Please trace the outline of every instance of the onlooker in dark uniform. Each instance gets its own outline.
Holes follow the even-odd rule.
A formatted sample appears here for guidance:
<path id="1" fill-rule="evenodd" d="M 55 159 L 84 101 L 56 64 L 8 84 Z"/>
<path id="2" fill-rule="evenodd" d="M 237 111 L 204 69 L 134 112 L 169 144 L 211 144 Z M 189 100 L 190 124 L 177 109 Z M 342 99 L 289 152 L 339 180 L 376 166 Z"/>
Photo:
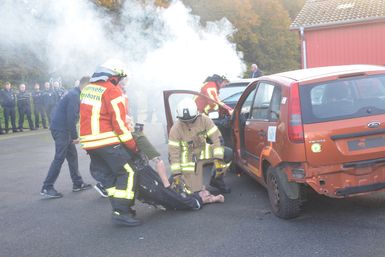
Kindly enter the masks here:
<path id="1" fill-rule="evenodd" d="M 262 73 L 257 64 L 256 65 L 255 63 L 251 65 L 251 71 L 250 78 L 257 78 L 263 75 L 262 74 Z"/>
<path id="2" fill-rule="evenodd" d="M 56 103 L 57 102 L 65 95 L 66 91 L 60 84 L 58 81 L 55 81 L 53 84 L 53 90 L 55 94 L 56 99 Z"/>
<path id="3" fill-rule="evenodd" d="M 31 93 L 27 92 L 26 89 L 26 85 L 24 84 L 20 84 L 19 88 L 19 92 L 17 95 L 17 103 L 19 115 L 19 131 L 23 131 L 24 115 L 26 115 L 28 120 L 30 130 L 34 130 L 35 129 L 33 124 L 31 112 Z"/>
<path id="4" fill-rule="evenodd" d="M 0 107 L 4 106 L 3 105 L 2 93 L 0 90 Z M 4 132 L 2 126 L 2 122 L 0 119 L 0 135 L 3 134 L 4 134 Z"/>
<path id="5" fill-rule="evenodd" d="M 3 93 L 1 89 L 0 92 L 0 107 L 3 107 Z M 0 121 L 0 135 L 4 134 L 3 127 L 1 123 L 1 119 Z"/>
<path id="6" fill-rule="evenodd" d="M 11 123 L 13 132 L 18 132 L 16 125 L 15 104 L 16 96 L 13 90 L 12 90 L 10 82 L 6 82 L 4 85 L 4 88 L 1 93 L 3 105 L 5 122 L 5 132 L 8 133 L 9 129 L 9 118 L 11 118 Z"/>
<path id="7" fill-rule="evenodd" d="M 52 111 L 55 106 L 56 100 L 55 94 L 53 90 L 51 87 L 49 82 L 45 82 L 44 87 L 45 87 L 43 93 L 43 104 L 46 116 L 47 116 L 50 125 L 51 121 L 51 115 Z"/>
<path id="8" fill-rule="evenodd" d="M 35 124 L 35 128 L 39 128 L 40 122 L 40 116 L 42 120 L 42 124 L 44 128 L 47 128 L 45 110 L 44 111 L 43 98 L 43 93 L 44 92 L 40 91 L 40 85 L 37 83 L 35 83 L 34 88 L 32 95 L 34 107 Z"/>
<path id="9" fill-rule="evenodd" d="M 78 156 L 75 144 L 79 143 L 78 133 L 76 127 L 79 117 L 80 96 L 80 92 L 89 81 L 89 77 L 84 77 L 81 81 L 80 86 L 72 89 L 61 99 L 55 108 L 52 113 L 52 121 L 50 127 L 52 136 L 55 142 L 55 156 L 52 162 L 40 193 L 42 195 L 49 198 L 59 198 L 63 195 L 54 189 L 54 184 L 59 175 L 63 163 L 65 159 L 67 160 L 73 185 L 72 192 L 77 192 L 91 187 L 91 185 L 84 183 L 82 178 L 80 175 L 78 167 Z"/>

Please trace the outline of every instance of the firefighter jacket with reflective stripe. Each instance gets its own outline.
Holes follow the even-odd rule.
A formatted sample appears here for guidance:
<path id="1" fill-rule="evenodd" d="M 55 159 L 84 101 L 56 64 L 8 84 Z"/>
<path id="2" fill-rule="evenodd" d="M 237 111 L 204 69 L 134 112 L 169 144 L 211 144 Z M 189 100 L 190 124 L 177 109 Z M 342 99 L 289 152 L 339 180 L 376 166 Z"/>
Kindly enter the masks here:
<path id="1" fill-rule="evenodd" d="M 223 159 L 224 153 L 223 142 L 222 137 L 220 132 L 211 119 L 204 115 L 199 115 L 193 123 L 182 122 L 178 120 L 172 127 L 170 131 L 168 147 L 169 151 L 169 157 L 172 173 L 189 172 L 195 172 L 195 163 L 199 160 L 209 159 L 214 157 L 215 158 Z M 210 145 L 207 141 L 207 139 L 211 140 Z"/>
<path id="2" fill-rule="evenodd" d="M 82 90 L 80 98 L 81 99 L 80 110 L 80 139 L 81 147 L 87 150 L 99 148 L 110 145 L 122 143 L 129 149 L 135 152 L 137 151 L 136 144 L 126 123 L 126 102 L 121 90 L 119 87 L 114 85 L 108 81 L 98 81 L 88 85 Z"/>
<path id="3" fill-rule="evenodd" d="M 212 81 L 210 81 L 205 83 L 202 87 L 200 91 L 200 93 L 219 103 L 225 108 L 231 111 L 231 107 L 229 107 L 223 103 L 221 101 L 218 96 L 218 87 L 216 83 Z M 198 96 L 195 100 L 199 112 L 202 113 L 208 114 L 210 111 L 214 110 L 218 110 L 218 105 L 209 101 L 209 100 L 200 96 Z"/>

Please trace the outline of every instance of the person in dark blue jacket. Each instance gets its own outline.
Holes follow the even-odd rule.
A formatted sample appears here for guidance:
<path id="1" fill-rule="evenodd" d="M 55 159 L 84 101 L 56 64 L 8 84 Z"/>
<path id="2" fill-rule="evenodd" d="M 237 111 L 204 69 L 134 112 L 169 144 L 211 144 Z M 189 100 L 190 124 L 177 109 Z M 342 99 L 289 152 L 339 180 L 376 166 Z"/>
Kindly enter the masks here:
<path id="1" fill-rule="evenodd" d="M 51 87 L 50 83 L 49 82 L 45 82 L 44 87 L 44 89 L 42 93 L 43 103 L 45 113 L 48 119 L 48 122 L 50 125 L 51 121 L 51 115 L 54 108 L 55 104 L 57 100 L 56 95 Z"/>
<path id="2" fill-rule="evenodd" d="M 32 119 L 31 106 L 31 93 L 27 92 L 26 89 L 26 85 L 24 84 L 20 84 L 19 88 L 19 92 L 17 95 L 17 105 L 19 113 L 19 131 L 23 131 L 24 116 L 26 115 L 27 117 L 28 122 L 30 130 L 35 130 Z"/>
<path id="3" fill-rule="evenodd" d="M 16 113 L 15 109 L 16 103 L 16 96 L 14 92 L 11 87 L 11 82 L 7 82 L 4 84 L 4 88 L 1 92 L 2 101 L 2 105 L 4 110 L 5 128 L 5 132 L 8 133 L 9 129 L 9 118 L 11 119 L 12 131 L 14 132 L 18 132 L 17 128 L 16 127 Z"/>
<path id="4" fill-rule="evenodd" d="M 54 184 L 60 172 L 64 160 L 67 159 L 73 186 L 72 192 L 77 192 L 91 187 L 91 185 L 84 183 L 78 169 L 78 158 L 77 151 L 75 146 L 79 141 L 76 125 L 79 118 L 80 96 L 81 90 L 86 86 L 89 81 L 90 77 L 83 77 L 79 86 L 70 90 L 67 94 L 63 96 L 52 112 L 52 118 L 50 126 L 51 133 L 55 143 L 55 156 L 50 166 L 49 170 L 42 187 L 40 194 L 45 197 L 50 198 L 61 198 L 63 195 L 55 190 Z"/>
<path id="5" fill-rule="evenodd" d="M 43 93 L 40 89 L 40 85 L 37 83 L 35 83 L 34 87 L 34 91 L 32 92 L 32 96 L 34 107 L 35 124 L 35 128 L 39 128 L 40 124 L 40 116 L 41 118 L 43 127 L 46 129 L 47 129 L 46 116 L 44 108 L 43 99 Z"/>
<path id="6" fill-rule="evenodd" d="M 257 64 L 255 64 L 255 63 L 251 65 L 251 71 L 250 78 L 257 78 L 261 76 L 262 76 L 262 72 L 259 68 Z"/>

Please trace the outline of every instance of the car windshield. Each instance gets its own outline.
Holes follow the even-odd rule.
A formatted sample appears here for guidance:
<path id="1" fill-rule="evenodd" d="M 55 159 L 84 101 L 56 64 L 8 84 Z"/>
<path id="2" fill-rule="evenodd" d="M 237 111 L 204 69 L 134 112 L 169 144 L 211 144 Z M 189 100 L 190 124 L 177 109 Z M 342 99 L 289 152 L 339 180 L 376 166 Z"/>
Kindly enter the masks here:
<path id="1" fill-rule="evenodd" d="M 376 76 L 357 77 L 336 81 L 332 81 L 311 85 L 300 86 L 301 107 L 304 123 L 312 123 L 360 117 L 381 114 L 385 114 L 385 75 L 374 75 Z"/>
<path id="2" fill-rule="evenodd" d="M 241 96 L 243 92 L 239 92 L 235 93 L 232 95 L 224 99 L 222 99 L 222 102 L 226 103 L 227 102 L 238 102 L 238 101 Z"/>
<path id="3" fill-rule="evenodd" d="M 221 100 L 223 100 L 229 97 L 233 96 L 238 93 L 240 93 L 238 98 L 236 101 L 238 100 L 241 94 L 246 88 L 248 86 L 249 82 L 243 82 L 241 83 L 231 83 L 228 85 L 220 89 L 219 94 L 220 101 Z"/>

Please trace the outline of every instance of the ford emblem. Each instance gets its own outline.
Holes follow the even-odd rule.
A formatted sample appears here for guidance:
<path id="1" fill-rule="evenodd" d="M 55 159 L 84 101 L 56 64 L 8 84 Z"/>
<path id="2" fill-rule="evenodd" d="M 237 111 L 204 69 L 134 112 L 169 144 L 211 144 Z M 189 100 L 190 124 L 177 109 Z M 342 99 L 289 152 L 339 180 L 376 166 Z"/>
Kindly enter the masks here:
<path id="1" fill-rule="evenodd" d="M 368 123 L 367 127 L 368 125 L 368 128 L 375 128 L 379 127 L 381 123 L 379 122 L 372 122 Z"/>

